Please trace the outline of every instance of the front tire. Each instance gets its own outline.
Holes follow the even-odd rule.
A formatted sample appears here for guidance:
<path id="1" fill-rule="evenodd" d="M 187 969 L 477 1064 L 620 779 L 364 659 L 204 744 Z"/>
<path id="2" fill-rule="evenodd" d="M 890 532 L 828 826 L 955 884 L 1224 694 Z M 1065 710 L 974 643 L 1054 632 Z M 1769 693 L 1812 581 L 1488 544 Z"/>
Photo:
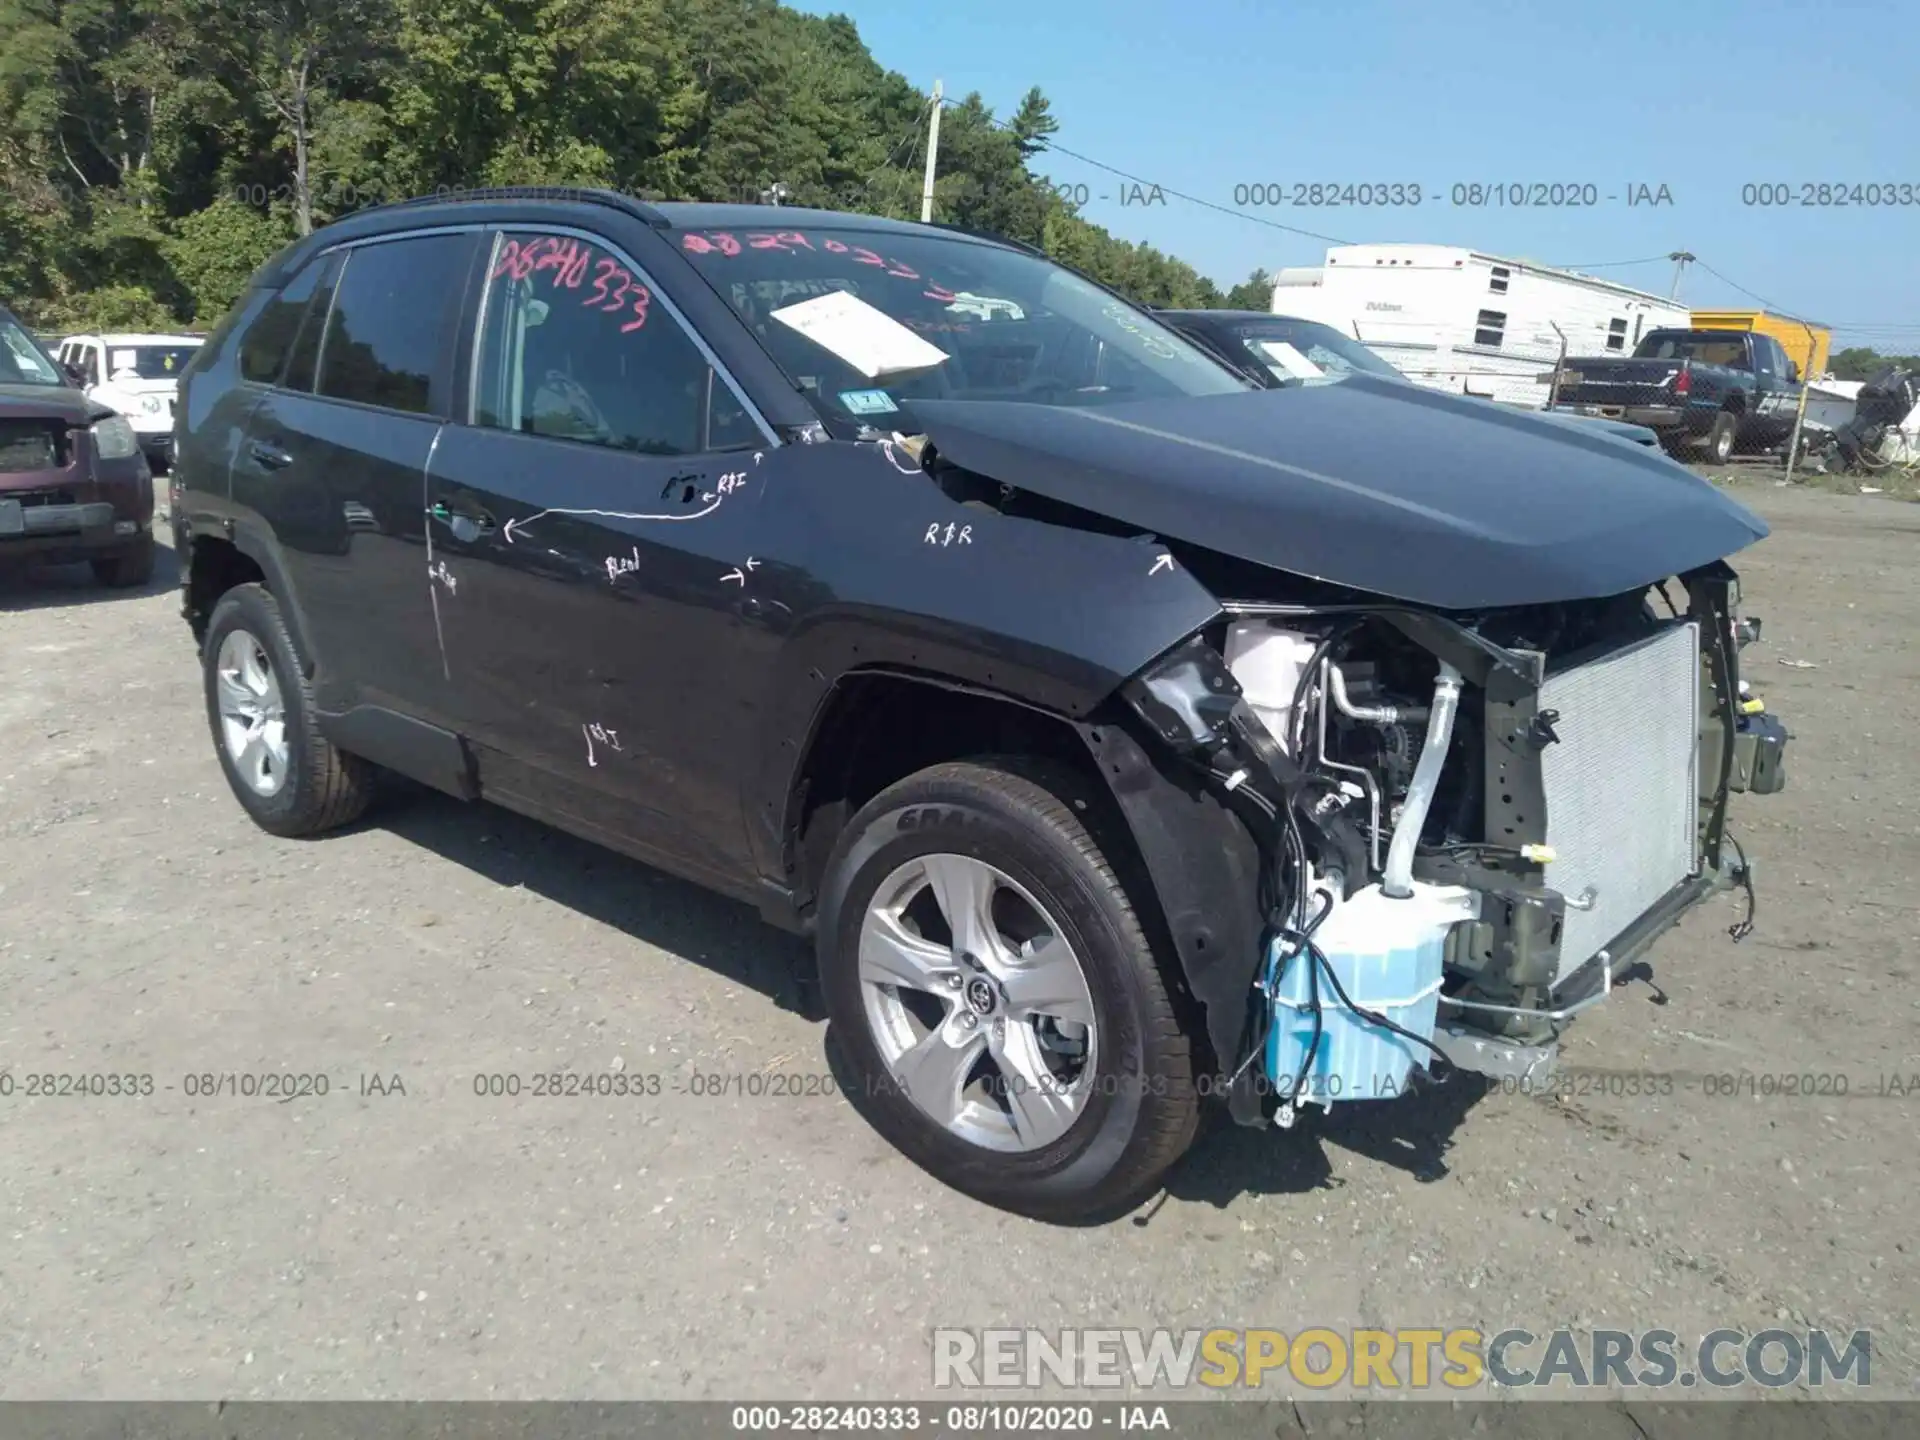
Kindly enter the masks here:
<path id="1" fill-rule="evenodd" d="M 243 584 L 225 592 L 210 617 L 202 648 L 206 705 L 216 753 L 236 798 L 260 827 L 278 836 L 293 837 L 316 834 L 351 822 L 365 811 L 374 793 L 374 769 L 368 762 L 336 749 L 320 732 L 309 686 L 274 596 L 259 584 Z"/>
<path id="2" fill-rule="evenodd" d="M 823 993 L 835 1035 L 877 1130 L 942 1182 L 992 1204 L 1041 1219 L 1069 1221 L 1108 1217 L 1144 1199 L 1191 1143 L 1199 1119 L 1192 1052 L 1133 904 L 1082 819 L 1077 775 L 1013 759 L 938 765 L 902 780 L 862 808 L 842 833 L 826 868 L 817 931 Z"/>

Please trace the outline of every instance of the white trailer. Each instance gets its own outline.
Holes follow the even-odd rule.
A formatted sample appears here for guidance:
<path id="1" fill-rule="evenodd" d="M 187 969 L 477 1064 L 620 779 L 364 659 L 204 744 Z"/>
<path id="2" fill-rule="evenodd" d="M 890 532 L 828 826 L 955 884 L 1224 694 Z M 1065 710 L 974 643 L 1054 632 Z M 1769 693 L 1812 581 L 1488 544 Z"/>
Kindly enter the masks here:
<path id="1" fill-rule="evenodd" d="M 1331 246 L 1321 267 L 1290 267 L 1277 272 L 1272 311 L 1335 326 L 1370 347 L 1414 382 L 1451 393 L 1476 395 L 1519 406 L 1541 408 L 1550 388 L 1538 379 L 1566 355 L 1630 354 L 1643 333 L 1660 327 L 1689 327 L 1690 310 L 1663 297 L 1586 275 L 1455 247 L 1413 244 Z"/>

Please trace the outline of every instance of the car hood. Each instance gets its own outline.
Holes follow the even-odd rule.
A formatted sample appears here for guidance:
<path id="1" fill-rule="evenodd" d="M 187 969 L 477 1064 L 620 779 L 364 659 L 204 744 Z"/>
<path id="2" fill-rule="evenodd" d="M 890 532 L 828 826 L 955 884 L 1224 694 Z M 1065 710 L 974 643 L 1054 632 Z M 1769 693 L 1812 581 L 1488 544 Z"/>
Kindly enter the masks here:
<path id="1" fill-rule="evenodd" d="M 75 388 L 17 384 L 0 384 L 0 419 L 56 419 L 71 425 L 84 425 L 111 412 Z"/>
<path id="2" fill-rule="evenodd" d="M 1637 444 L 1650 445 L 1657 443 L 1657 434 L 1647 427 L 1627 422 L 1596 416 L 1587 416 L 1566 412 L 1533 412 L 1543 421 L 1559 424 L 1570 424 Z"/>
<path id="3" fill-rule="evenodd" d="M 1769 533 L 1759 518 L 1665 455 L 1569 424 L 1359 374 L 1337 384 L 1083 407 L 1017 403 L 914 400 L 911 409 L 940 456 L 993 479 L 1154 533 L 1280 570 L 1428 607 L 1468 610 L 1622 594 L 1733 553 Z"/>

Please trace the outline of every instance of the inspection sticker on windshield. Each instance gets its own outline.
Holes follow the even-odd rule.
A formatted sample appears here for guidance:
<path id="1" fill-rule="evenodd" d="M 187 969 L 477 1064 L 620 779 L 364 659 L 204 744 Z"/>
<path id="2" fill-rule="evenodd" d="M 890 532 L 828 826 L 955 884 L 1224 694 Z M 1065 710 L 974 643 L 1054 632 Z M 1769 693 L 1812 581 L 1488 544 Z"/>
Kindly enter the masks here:
<path id="1" fill-rule="evenodd" d="M 840 391 L 838 397 L 842 405 L 849 413 L 859 415 L 897 412 L 899 407 L 887 391 L 879 389 Z"/>
<path id="2" fill-rule="evenodd" d="M 1324 378 L 1324 372 L 1291 344 L 1285 341 L 1261 340 L 1256 342 L 1261 350 L 1294 377 L 1302 379 Z"/>
<path id="3" fill-rule="evenodd" d="M 852 293 L 836 291 L 770 312 L 771 317 L 808 338 L 870 379 L 931 369 L 950 358 L 947 353 L 920 338 L 904 325 Z"/>

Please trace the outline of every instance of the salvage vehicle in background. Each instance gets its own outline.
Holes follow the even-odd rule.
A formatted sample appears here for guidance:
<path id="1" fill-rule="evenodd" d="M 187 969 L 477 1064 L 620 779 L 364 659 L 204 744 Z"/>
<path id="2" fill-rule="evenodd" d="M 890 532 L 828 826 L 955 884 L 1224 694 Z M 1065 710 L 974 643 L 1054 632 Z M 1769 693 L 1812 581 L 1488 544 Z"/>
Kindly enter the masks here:
<path id="1" fill-rule="evenodd" d="M 90 398 L 126 416 L 151 464 L 163 472 L 170 460 L 173 442 L 175 393 L 179 378 L 202 341 L 200 335 L 109 333 L 65 336 L 56 352 L 57 360 L 76 369 Z"/>
<path id="2" fill-rule="evenodd" d="M 1155 315 L 1264 388 L 1320 383 L 1356 372 L 1412 384 L 1402 373 L 1366 346 L 1317 321 L 1259 311 L 1155 309 Z M 1644 426 L 1597 417 L 1554 415 L 1619 439 L 1650 446 L 1659 443 L 1656 434 Z"/>
<path id="3" fill-rule="evenodd" d="M 1678 455 L 1697 449 L 1708 462 L 1723 463 L 1737 451 L 1751 453 L 1782 445 L 1791 437 L 1803 387 L 1798 369 L 1773 336 L 1752 331 L 1659 329 L 1646 334 L 1629 357 L 1604 355 L 1570 356 L 1539 378 L 1553 387 L 1548 409 L 1623 420 L 1656 430 L 1663 444 Z"/>
<path id="4" fill-rule="evenodd" d="M 152 477 L 128 421 L 71 387 L 59 366 L 12 314 L 0 307 L 0 567 L 89 561 L 98 581 L 112 587 L 134 587 L 151 580 L 155 557 L 151 523 L 154 506 Z"/>
<path id="5" fill-rule="evenodd" d="M 175 523 L 214 750 L 239 803 L 272 834 L 317 834 L 363 813 L 377 766 L 539 818 L 742 900 L 815 941 L 821 985 L 853 1099 L 886 1137 L 935 1176 L 1000 1206 L 1058 1220 L 1109 1213 L 1146 1195 L 1189 1145 L 1208 1097 L 1244 1124 L 1292 1123 L 1301 1105 L 1387 1099 L 1428 1063 L 1538 1076 L 1564 1027 L 1691 905 L 1750 874 L 1728 831 L 1731 794 L 1781 786 L 1786 732 L 1742 696 L 1737 581 L 1725 558 L 1767 533 L 1750 512 L 1664 457 L 1548 420 L 1355 372 L 1326 384 L 1262 389 L 1144 311 L 1025 248 L 939 227 L 804 209 L 661 203 L 541 188 L 369 208 L 296 242 L 264 265 L 183 382 Z"/>

